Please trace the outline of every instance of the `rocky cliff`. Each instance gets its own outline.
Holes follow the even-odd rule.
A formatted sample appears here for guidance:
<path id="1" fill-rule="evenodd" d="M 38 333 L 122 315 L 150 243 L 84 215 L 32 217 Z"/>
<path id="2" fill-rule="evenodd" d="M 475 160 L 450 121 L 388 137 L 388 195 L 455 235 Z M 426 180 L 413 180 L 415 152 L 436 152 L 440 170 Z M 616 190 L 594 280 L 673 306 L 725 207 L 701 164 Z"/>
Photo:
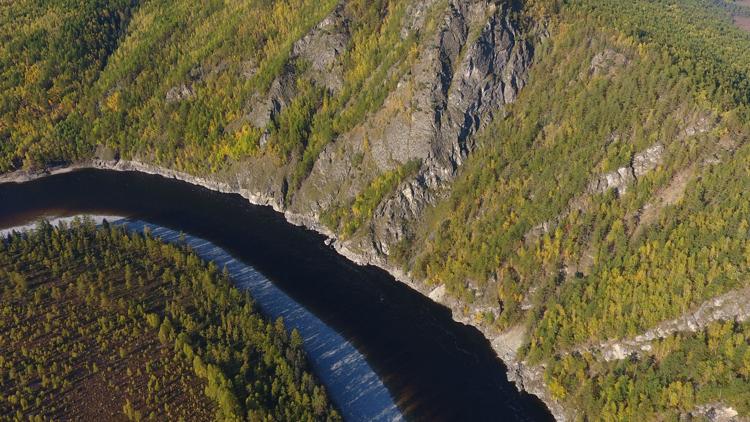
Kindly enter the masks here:
<path id="1" fill-rule="evenodd" d="M 302 157 L 293 154 L 290 160 L 279 160 L 269 148 L 280 118 L 301 95 L 302 80 L 336 97 L 345 89 L 346 68 L 353 45 L 355 18 L 346 2 L 341 2 L 292 44 L 287 62 L 264 90 L 258 90 L 246 100 L 241 113 L 225 127 L 230 134 L 246 126 L 260 130 L 259 153 L 234 161 L 220 171 L 197 176 L 160 162 L 152 154 L 136 153 L 121 161 L 121 151 L 104 144 L 98 148 L 93 161 L 84 160 L 78 165 L 119 170 L 135 170 L 176 178 L 224 192 L 238 192 L 253 203 L 268 205 L 285 214 L 292 223 L 306 225 L 335 239 L 336 250 L 358 263 L 381 266 L 402 281 L 452 309 L 456 319 L 472 325 L 474 313 L 441 288 L 433 289 L 413 278 L 389 257 L 394 246 L 413 234 L 427 209 L 445 197 L 465 160 L 478 148 L 476 135 L 492 121 L 505 116 L 505 106 L 514 102 L 527 82 L 536 46 L 548 36 L 545 22 L 531 20 L 518 3 L 498 0 L 421 0 L 410 2 L 398 23 L 400 40 L 418 39 L 408 57 L 400 58 L 381 71 L 397 80 L 378 107 L 322 148 L 306 176 L 295 186 L 290 187 L 291 178 Z M 332 208 L 348 204 L 381 175 L 417 161 L 417 169 L 402 180 L 379 201 L 363 227 L 352 234 L 342 236 L 337 228 L 321 223 L 322 215 Z M 510 376 L 520 387 L 542 397 L 560 419 L 564 419 L 562 409 L 550 398 L 538 368 L 528 368 L 515 358 L 524 333 L 501 334 L 487 326 L 485 332 L 511 370 Z M 233 69 L 227 61 L 194 66 L 159 99 L 168 107 L 186 106 L 199 97 L 204 85 Z M 239 67 L 240 80 L 250 80 L 263 69 L 253 60 L 244 60 Z M 40 173 L 15 173 L 3 179 L 24 180 L 35 177 Z M 101 103 L 117 92 L 117 88 L 109 90 Z"/>
<path id="2" fill-rule="evenodd" d="M 153 172 L 226 192 L 237 192 L 254 203 L 271 205 L 290 220 L 327 234 L 340 252 L 358 263 L 380 266 L 425 295 L 451 309 L 456 320 L 479 327 L 505 362 L 518 386 L 542 397 L 559 419 L 657 419 L 750 413 L 750 326 L 744 301 L 750 268 L 746 186 L 749 182 L 747 55 L 750 39 L 731 23 L 740 6 L 711 0 L 650 1 L 582 0 L 303 0 L 214 3 L 198 10 L 185 0 L 170 3 L 120 1 L 114 10 L 85 10 L 98 19 L 78 20 L 61 5 L 15 2 L 3 7 L 19 10 L 1 16 L 27 16 L 30 23 L 0 34 L 15 47 L 0 50 L 0 62 L 11 64 L 0 91 L 0 172 L 61 164 Z M 95 52 L 72 66 L 54 66 L 75 56 L 63 41 L 86 29 Z M 699 340 L 723 330 L 732 324 L 732 342 Z M 37 44 L 39 26 L 58 42 Z M 14 173 L 4 179 L 35 177 L 33 173 Z M 703 364 L 713 368 L 708 375 L 694 370 Z M 61 16 L 65 23 L 57 26 L 47 16 Z M 691 361 L 693 368 L 680 368 L 676 361 Z"/>
<path id="3" fill-rule="evenodd" d="M 445 287 L 432 288 L 413 278 L 390 258 L 392 249 L 415 231 L 427 208 L 444 198 L 461 166 L 477 147 L 476 134 L 495 118 L 504 118 L 506 105 L 513 103 L 525 85 L 533 62 L 535 46 L 548 36 L 545 22 L 524 20 L 521 11 L 508 2 L 483 0 L 442 2 L 437 0 L 421 0 L 410 4 L 401 32 L 403 39 L 415 33 L 426 35 L 416 60 L 410 63 L 381 106 L 353 129 L 340 135 L 323 149 L 307 177 L 292 195 L 288 195 L 290 165 L 279 166 L 265 158 L 248 160 L 213 178 L 224 181 L 222 189 L 241 193 L 256 203 L 267 204 L 285 213 L 289 221 L 316 229 L 335 239 L 334 245 L 339 252 L 358 263 L 375 265 L 390 271 L 395 277 L 450 308 L 459 322 L 480 326 L 511 370 L 509 376 L 519 387 L 539 396 L 546 402 L 558 420 L 565 420 L 563 409 L 551 398 L 543 379 L 543 369 L 529 367 L 517 359 L 516 352 L 524 337 L 523 332 L 500 333 L 490 326 L 478 324 L 473 316 L 481 312 L 445 293 Z M 349 33 L 349 19 L 342 7 L 338 7 L 292 47 L 293 55 L 308 58 L 311 64 L 305 71 L 309 77 L 335 91 L 341 87 L 340 53 L 344 51 Z M 352 235 L 341 235 L 336 228 L 321 224 L 321 217 L 328 209 L 351 202 L 377 176 L 414 160 L 420 163 L 418 170 L 403 180 L 377 204 L 366 224 Z M 292 80 L 301 76 L 288 73 L 280 76 L 274 81 L 267 96 L 254 103 L 247 117 L 258 127 L 264 127 L 287 106 L 295 95 Z M 429 13 L 437 14 L 437 28 L 425 28 Z M 644 169 L 650 166 L 656 153 L 647 152 Z"/>
<path id="4" fill-rule="evenodd" d="M 383 264 L 391 246 L 401 241 L 428 205 L 433 204 L 454 178 L 459 167 L 475 147 L 474 135 L 496 116 L 502 115 L 505 104 L 513 102 L 525 83 L 532 60 L 534 47 L 512 16 L 513 12 L 509 4 L 483 1 L 472 2 L 458 1 L 449 4 L 438 28 L 425 43 L 423 50 L 378 111 L 355 129 L 343 135 L 322 152 L 309 177 L 294 196 L 289 207 L 292 211 L 316 216 L 338 202 L 346 202 L 372 177 L 367 171 L 357 172 L 356 157 L 365 161 L 358 165 L 382 173 L 413 160 L 422 162 L 418 172 L 403 182 L 377 206 L 367 229 L 347 242 L 347 247 L 356 250 L 372 263 Z M 424 2 L 413 6 L 414 10 L 423 10 L 434 5 Z M 415 22 L 403 31 L 420 31 L 419 22 Z"/>

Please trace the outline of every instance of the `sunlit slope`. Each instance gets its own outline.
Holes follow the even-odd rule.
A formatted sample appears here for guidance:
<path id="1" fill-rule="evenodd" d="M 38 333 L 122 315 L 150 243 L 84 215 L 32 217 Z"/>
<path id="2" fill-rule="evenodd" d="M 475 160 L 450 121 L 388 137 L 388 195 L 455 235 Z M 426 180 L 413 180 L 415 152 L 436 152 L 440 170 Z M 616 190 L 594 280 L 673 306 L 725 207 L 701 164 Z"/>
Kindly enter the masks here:
<path id="1" fill-rule="evenodd" d="M 546 364 L 545 382 L 554 398 L 565 405 L 570 413 L 594 419 L 665 419 L 728 407 L 747 416 L 750 381 L 747 377 L 747 325 L 712 321 L 745 319 L 744 311 L 731 304 L 699 315 L 693 323 L 663 330 L 639 341 L 639 334 L 693 310 L 720 294 L 745 295 L 749 271 L 748 214 L 750 209 L 747 136 L 750 132 L 747 106 L 750 36 L 734 26 L 726 6 L 701 1 L 615 2 L 576 1 L 563 8 L 547 42 L 540 48 L 528 84 L 506 118 L 495 122 L 481 134 L 481 149 L 467 161 L 448 198 L 428 213 L 427 223 L 399 248 L 399 261 L 432 286 L 446 285 L 476 324 L 501 331 L 519 324 L 530 328 L 520 354 L 532 364 Z"/>

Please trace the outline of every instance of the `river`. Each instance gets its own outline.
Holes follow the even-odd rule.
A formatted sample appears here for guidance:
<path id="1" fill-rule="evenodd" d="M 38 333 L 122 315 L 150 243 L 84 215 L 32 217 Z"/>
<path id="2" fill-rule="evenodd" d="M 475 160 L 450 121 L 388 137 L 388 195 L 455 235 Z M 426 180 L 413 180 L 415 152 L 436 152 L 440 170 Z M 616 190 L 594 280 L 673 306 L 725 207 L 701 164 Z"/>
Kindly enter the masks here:
<path id="1" fill-rule="evenodd" d="M 351 420 L 371 419 L 373 414 L 390 420 L 402 413 L 407 420 L 458 421 L 550 420 L 551 416 L 542 402 L 535 397 L 518 391 L 507 379 L 505 367 L 478 330 L 453 321 L 449 311 L 395 280 L 386 272 L 374 267 L 361 267 L 340 256 L 316 233 L 287 223 L 281 215 L 269 208 L 252 205 L 239 195 L 219 193 L 178 181 L 141 173 L 98 170 L 80 170 L 20 184 L 0 184 L 0 228 L 24 225 L 46 216 L 69 216 L 83 214 L 127 216 L 129 224 L 152 224 L 162 228 L 165 238 L 182 231 L 197 241 L 204 239 L 212 244 L 207 252 L 220 250 L 226 254 L 213 256 L 256 278 L 269 281 L 292 301 L 285 305 L 264 310 L 272 316 L 294 303 L 311 313 L 323 326 L 317 347 L 339 350 L 341 346 L 353 348 L 337 356 L 350 356 L 327 366 L 340 369 L 346 366 L 357 374 L 343 390 L 358 399 L 349 403 L 337 400 L 333 390 L 342 386 L 327 385 L 335 402 Z M 319 376 L 325 381 L 320 359 L 334 354 L 319 353 L 310 357 Z M 379 379 L 368 378 L 365 372 L 373 370 Z M 367 394 L 352 392 L 350 388 L 359 388 Z M 389 394 L 386 398 L 380 385 L 385 385 Z M 389 408 L 394 401 L 399 411 Z"/>

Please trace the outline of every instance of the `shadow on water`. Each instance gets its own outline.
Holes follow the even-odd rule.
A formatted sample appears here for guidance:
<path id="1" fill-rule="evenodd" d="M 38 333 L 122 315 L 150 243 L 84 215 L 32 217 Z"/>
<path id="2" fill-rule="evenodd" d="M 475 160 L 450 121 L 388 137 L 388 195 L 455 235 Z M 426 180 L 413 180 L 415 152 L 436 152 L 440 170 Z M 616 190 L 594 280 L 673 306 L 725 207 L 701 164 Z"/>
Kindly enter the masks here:
<path id="1" fill-rule="evenodd" d="M 259 271 L 296 301 L 303 305 L 357 347 L 384 382 L 408 420 L 454 421 L 552 420 L 548 410 L 536 397 L 518 392 L 507 379 L 506 369 L 478 330 L 453 321 L 448 310 L 396 281 L 386 272 L 377 268 L 356 266 L 323 243 L 323 237 L 311 231 L 288 224 L 280 214 L 267 207 L 254 206 L 238 195 L 219 193 L 174 180 L 139 173 L 85 170 L 53 176 L 28 183 L 0 185 L 0 227 L 9 227 L 48 215 L 62 216 L 89 213 L 127 216 L 174 229 L 211 241 Z"/>

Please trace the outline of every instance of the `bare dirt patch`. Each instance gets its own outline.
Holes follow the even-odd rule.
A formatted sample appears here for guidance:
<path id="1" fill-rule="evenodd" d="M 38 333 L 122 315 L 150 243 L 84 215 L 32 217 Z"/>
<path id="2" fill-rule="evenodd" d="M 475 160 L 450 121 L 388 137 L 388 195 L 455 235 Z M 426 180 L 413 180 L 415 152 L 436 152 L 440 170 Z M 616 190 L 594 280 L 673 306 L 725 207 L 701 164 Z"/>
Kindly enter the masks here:
<path id="1" fill-rule="evenodd" d="M 740 28 L 746 31 L 750 31 L 750 17 L 748 17 L 736 16 L 734 19 L 734 23 Z"/>
<path id="2" fill-rule="evenodd" d="M 734 21 L 735 25 L 744 30 L 750 32 L 750 17 L 740 16 L 734 16 Z M 745 7 L 750 9 L 750 0 L 741 0 L 736 2 L 737 4 Z"/>

